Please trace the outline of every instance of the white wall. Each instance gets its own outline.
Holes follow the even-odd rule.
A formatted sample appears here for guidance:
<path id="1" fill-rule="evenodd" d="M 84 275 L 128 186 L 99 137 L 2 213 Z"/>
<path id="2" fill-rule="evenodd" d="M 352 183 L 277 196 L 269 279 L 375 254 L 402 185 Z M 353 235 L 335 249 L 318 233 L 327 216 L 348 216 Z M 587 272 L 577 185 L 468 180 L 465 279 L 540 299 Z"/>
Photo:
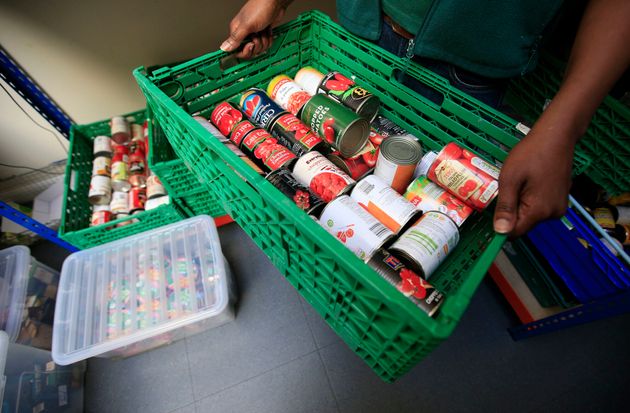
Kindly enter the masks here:
<path id="1" fill-rule="evenodd" d="M 142 65 L 149 66 L 188 59 L 217 49 L 226 36 L 228 23 L 243 3 L 238 1 L 186 0 L 82 0 L 1 0 L 0 5 L 0 43 L 77 123 L 88 123 L 143 107 L 144 100 L 131 74 L 132 69 Z M 20 164 L 38 168 L 66 156 L 51 134 L 34 126 L 0 89 L 0 163 Z M 315 8 L 334 16 L 334 0 L 298 0 L 290 7 L 285 20 L 294 18 L 299 12 Z M 0 167 L 0 178 L 15 174 L 17 170 Z M 49 128 L 49 124 L 40 118 L 40 123 Z"/>

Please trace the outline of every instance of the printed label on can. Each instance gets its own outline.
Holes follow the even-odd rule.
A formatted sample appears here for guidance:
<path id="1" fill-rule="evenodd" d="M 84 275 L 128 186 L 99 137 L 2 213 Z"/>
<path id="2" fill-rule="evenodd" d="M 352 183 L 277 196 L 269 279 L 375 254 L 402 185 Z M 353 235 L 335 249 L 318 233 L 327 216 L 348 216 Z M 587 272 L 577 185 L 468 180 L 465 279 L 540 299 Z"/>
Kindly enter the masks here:
<path id="1" fill-rule="evenodd" d="M 166 195 L 166 191 L 158 176 L 156 175 L 150 175 L 147 179 L 146 184 L 147 198 L 150 199 L 157 197 Z"/>
<path id="2" fill-rule="evenodd" d="M 370 120 L 374 118 L 378 112 L 379 104 L 378 99 L 372 93 L 361 87 L 356 85 L 354 81 L 343 75 L 338 72 L 332 72 L 324 77 L 319 87 L 320 91 L 324 93 L 358 113 Z"/>
<path id="3" fill-rule="evenodd" d="M 124 117 L 117 116 L 112 118 L 110 122 L 111 130 L 111 134 L 113 135 L 121 133 L 128 135 L 127 138 L 129 138 L 130 130 L 129 124 Z"/>
<path id="4" fill-rule="evenodd" d="M 127 157 L 123 155 L 122 160 L 114 162 L 111 167 L 111 174 L 112 180 L 117 181 L 127 181 L 129 176 L 128 172 Z"/>
<path id="5" fill-rule="evenodd" d="M 416 164 L 404 165 L 399 165 L 385 158 L 384 154 L 379 151 L 374 174 L 384 180 L 385 182 L 399 193 L 403 193 L 411 180 L 416 167 Z"/>
<path id="6" fill-rule="evenodd" d="M 426 176 L 421 176 L 412 182 L 405 193 L 405 198 L 415 205 L 417 209 L 423 212 L 432 211 L 438 211 L 448 215 L 460 227 L 468 217 L 473 213 L 473 209 L 457 198 L 429 180 Z"/>
<path id="7" fill-rule="evenodd" d="M 222 102 L 216 106 L 211 115 L 211 122 L 219 129 L 220 133 L 229 138 L 236 125 L 243 121 L 244 115 L 236 106 L 229 102 Z"/>
<path id="8" fill-rule="evenodd" d="M 263 129 L 257 129 L 248 134 L 242 142 L 241 149 L 247 154 L 249 154 L 250 158 L 262 168 L 267 170 L 274 171 L 282 167 L 289 162 L 296 158 L 294 154 L 276 141 L 268 132 Z"/>
<path id="9" fill-rule="evenodd" d="M 228 141 L 228 138 L 219 131 L 215 126 L 211 124 L 208 120 L 201 116 L 194 116 L 193 118 L 202 126 L 208 131 L 210 132 L 212 136 L 219 140 L 220 142 L 224 143 Z"/>
<path id="10" fill-rule="evenodd" d="M 146 166 L 146 161 L 144 155 L 140 150 L 136 150 L 133 154 L 129 156 L 129 172 L 132 174 L 140 174 L 145 172 Z"/>
<path id="11" fill-rule="evenodd" d="M 138 187 L 132 187 L 129 193 L 129 203 L 128 207 L 129 213 L 133 213 L 139 210 L 143 210 L 147 199 L 146 194 L 146 189 Z"/>
<path id="12" fill-rule="evenodd" d="M 111 197 L 111 181 L 109 177 L 97 175 L 92 177 L 90 184 L 88 195 L 89 200 L 93 205 L 100 204 L 109 204 Z"/>
<path id="13" fill-rule="evenodd" d="M 424 311 L 430 316 L 433 316 L 443 301 L 444 296 L 429 283 L 413 271 L 405 266 L 400 260 L 384 249 L 379 249 L 367 263 L 370 267 L 416 305 Z"/>
<path id="14" fill-rule="evenodd" d="M 90 225 L 95 226 L 103 224 L 111 221 L 112 215 L 112 211 L 102 210 L 100 211 L 96 211 L 92 212 Z"/>
<path id="15" fill-rule="evenodd" d="M 273 79 L 268 86 L 267 92 L 274 101 L 284 109 L 295 115 L 298 113 L 311 96 L 296 83 L 286 75 L 280 75 Z"/>
<path id="16" fill-rule="evenodd" d="M 422 270 L 422 274 L 427 280 L 446 258 L 449 253 L 454 249 L 459 241 L 459 233 L 457 225 L 446 215 L 435 211 L 431 211 L 426 213 L 410 228 L 400 236 L 400 238 L 391 246 L 390 250 L 394 252 L 399 251 L 405 254 L 419 270 Z"/>
<path id="17" fill-rule="evenodd" d="M 235 126 L 230 137 L 231 141 L 238 146 L 240 146 L 242 142 L 244 137 L 251 131 L 255 129 L 255 126 L 249 121 L 246 120 L 241 122 Z"/>
<path id="18" fill-rule="evenodd" d="M 287 113 L 278 117 L 271 128 L 271 134 L 296 154 L 301 155 L 311 150 L 324 141 L 314 133 L 301 121 L 291 113 Z"/>
<path id="19" fill-rule="evenodd" d="M 392 231 L 397 234 L 418 212 L 415 206 L 385 183 L 382 179 L 374 175 L 371 175 L 358 182 L 352 191 L 351 197 L 356 201 L 372 215 Z"/>
<path id="20" fill-rule="evenodd" d="M 243 94 L 240 101 L 240 104 L 244 112 L 251 121 L 264 128 L 269 126 L 270 122 L 277 117 L 281 113 L 285 111 L 273 101 L 263 90 L 257 89 L 250 89 Z"/>
<path id="21" fill-rule="evenodd" d="M 129 200 L 129 196 L 128 192 L 114 191 L 112 195 L 110 206 L 111 211 L 115 214 L 126 213 L 128 212 Z"/>
<path id="22" fill-rule="evenodd" d="M 355 180 L 358 180 L 374 169 L 366 163 L 365 159 L 361 156 L 350 159 L 342 158 L 339 152 L 334 152 L 328 156 L 329 160 L 349 175 Z"/>
<path id="23" fill-rule="evenodd" d="M 243 140 L 241 144 L 241 148 L 248 149 L 250 153 L 262 142 L 267 139 L 272 138 L 272 137 L 266 130 L 262 129 L 256 129 L 247 135 Z"/>
<path id="24" fill-rule="evenodd" d="M 343 195 L 330 203 L 324 210 L 319 221 L 321 225 L 361 259 L 366 260 L 370 258 L 382 245 L 394 236 L 393 232 L 362 208 L 357 203 L 347 195 Z"/>
<path id="25" fill-rule="evenodd" d="M 593 212 L 593 216 L 595 220 L 602 228 L 609 229 L 614 229 L 615 223 L 614 217 L 612 212 L 609 208 L 603 207 L 598 207 L 600 208 L 595 208 Z"/>
<path id="26" fill-rule="evenodd" d="M 300 183 L 310 188 L 312 192 L 326 202 L 329 202 L 349 188 L 355 181 L 321 154 L 315 151 L 311 151 L 302 157 L 297 161 L 293 170 L 293 174 Z"/>
<path id="27" fill-rule="evenodd" d="M 110 177 L 111 173 L 111 158 L 104 156 L 100 156 L 95 158 L 93 164 L 93 170 L 92 175 L 95 176 L 97 175 Z"/>
<path id="28" fill-rule="evenodd" d="M 104 155 L 111 154 L 112 150 L 111 139 L 107 136 L 98 136 L 94 138 L 93 145 L 93 155 Z"/>
<path id="29" fill-rule="evenodd" d="M 372 121 L 371 125 L 375 130 L 379 134 L 386 138 L 393 136 L 404 136 L 409 134 L 404 128 L 402 128 L 389 119 L 388 119 L 381 115 L 377 115 L 375 119 Z"/>
<path id="30" fill-rule="evenodd" d="M 144 138 L 143 133 L 143 129 L 142 125 L 134 123 L 132 124 L 131 125 L 131 139 L 133 140 L 142 141 Z"/>
<path id="31" fill-rule="evenodd" d="M 266 179 L 270 182 L 281 192 L 290 199 L 301 209 L 308 213 L 320 207 L 323 207 L 324 203 L 321 199 L 314 194 L 306 187 L 297 181 L 290 171 L 283 169 L 270 174 Z"/>
<path id="32" fill-rule="evenodd" d="M 294 79 L 296 83 L 300 86 L 312 96 L 318 93 L 319 86 L 324 78 L 324 74 L 312 67 L 307 66 L 299 70 L 296 75 Z"/>

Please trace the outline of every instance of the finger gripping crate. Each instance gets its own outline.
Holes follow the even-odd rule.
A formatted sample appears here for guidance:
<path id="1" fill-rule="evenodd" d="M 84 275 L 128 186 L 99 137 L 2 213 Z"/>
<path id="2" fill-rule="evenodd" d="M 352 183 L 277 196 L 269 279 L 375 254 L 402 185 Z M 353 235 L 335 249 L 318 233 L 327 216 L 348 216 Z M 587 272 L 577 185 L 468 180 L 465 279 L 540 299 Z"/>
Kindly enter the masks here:
<path id="1" fill-rule="evenodd" d="M 167 224 L 178 221 L 184 218 L 184 214 L 171 198 L 171 204 L 160 206 L 152 210 L 142 212 L 126 218 L 112 221 L 110 225 L 89 226 L 91 218 L 91 206 L 88 200 L 88 193 L 91 179 L 93 162 L 93 138 L 100 135 L 110 136 L 110 128 L 108 120 L 84 125 L 72 125 L 70 133 L 70 146 L 65 174 L 63 207 L 59 234 L 61 238 L 79 248 L 84 249 L 112 241 Z M 136 123 L 142 124 L 146 118 L 146 110 L 140 110 L 123 116 L 133 118 Z M 133 223 L 120 227 L 114 227 L 116 224 L 133 219 Z"/>
<path id="2" fill-rule="evenodd" d="M 238 63 L 227 68 L 226 53 L 215 52 L 172 67 L 159 68 L 149 76 L 143 68 L 135 69 L 134 74 L 156 118 L 176 152 L 216 196 L 224 209 L 249 235 L 300 293 L 359 356 L 384 380 L 392 381 L 404 374 L 451 334 L 504 241 L 504 237 L 492 232 L 492 211 L 473 216 L 463 227 L 460 244 L 431 278 L 431 283 L 444 292 L 446 299 L 438 315 L 431 319 L 336 240 L 267 181 L 256 173 L 194 120 L 193 115 L 208 117 L 216 104 L 233 97 L 251 87 L 265 87 L 274 76 L 283 73 L 293 76 L 302 66 L 311 65 L 325 73 L 334 69 L 357 77 L 357 82 L 375 93 L 382 100 L 382 113 L 418 136 L 425 150 L 436 150 L 452 140 L 483 152 L 490 161 L 503 161 L 507 150 L 519 141 L 514 121 L 490 109 L 449 86 L 447 82 L 417 65 L 409 66 L 394 56 L 350 34 L 319 12 L 310 12 L 275 30 L 276 37 L 270 51 L 251 61 Z M 396 80 L 398 73 L 404 71 L 441 93 L 445 100 L 439 106 L 419 96 Z"/>

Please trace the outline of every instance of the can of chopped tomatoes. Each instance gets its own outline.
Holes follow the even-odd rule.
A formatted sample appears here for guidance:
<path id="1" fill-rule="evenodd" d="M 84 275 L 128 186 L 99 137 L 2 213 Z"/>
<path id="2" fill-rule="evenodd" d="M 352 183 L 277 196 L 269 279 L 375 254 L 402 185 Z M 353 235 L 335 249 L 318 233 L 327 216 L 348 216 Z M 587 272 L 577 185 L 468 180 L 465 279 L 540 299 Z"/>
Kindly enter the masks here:
<path id="1" fill-rule="evenodd" d="M 363 157 L 357 157 L 350 159 L 344 158 L 337 150 L 328 155 L 328 159 L 334 164 L 349 175 L 353 179 L 358 181 L 363 177 L 372 172 L 374 168 L 367 163 Z"/>
<path id="2" fill-rule="evenodd" d="M 116 191 L 127 191 L 130 189 L 131 185 L 128 180 L 129 179 L 128 162 L 128 157 L 123 150 L 115 150 L 114 156 L 112 160 L 111 171 L 111 184 L 112 188 Z"/>
<path id="3" fill-rule="evenodd" d="M 103 224 L 112 221 L 112 213 L 110 209 L 109 205 L 95 205 L 92 212 L 91 217 L 90 226 L 95 226 Z"/>
<path id="4" fill-rule="evenodd" d="M 238 146 L 246 134 L 256 127 L 249 121 L 244 118 L 244 114 L 233 104 L 229 102 L 222 102 L 216 106 L 211 115 L 211 121 L 219 130 L 221 134 L 228 138 Z"/>
<path id="5" fill-rule="evenodd" d="M 368 140 L 370 129 L 369 124 L 366 120 L 339 103 L 324 95 L 320 94 L 312 97 L 303 108 L 301 114 L 301 120 L 314 132 L 321 138 L 340 152 L 343 157 L 350 158 L 357 155 L 363 148 Z"/>
<path id="6" fill-rule="evenodd" d="M 323 200 L 314 194 L 306 187 L 298 182 L 289 170 L 285 169 L 280 169 L 269 174 L 266 179 L 276 187 L 281 192 L 295 203 L 298 207 L 308 214 L 318 217 L 325 204 Z"/>
<path id="7" fill-rule="evenodd" d="M 370 267 L 417 306 L 427 313 L 431 317 L 435 315 L 444 300 L 444 295 L 421 277 L 413 271 L 405 266 L 400 260 L 384 249 L 379 249 L 367 263 Z"/>
<path id="8" fill-rule="evenodd" d="M 311 189 L 311 191 L 325 202 L 329 202 L 338 196 L 349 192 L 356 182 L 342 170 L 336 166 L 324 156 L 316 151 L 311 151 L 298 159 L 293 169 L 293 174 L 301 184 Z"/>
<path id="9" fill-rule="evenodd" d="M 428 168 L 427 177 L 476 210 L 480 211 L 485 209 L 498 194 L 498 181 L 500 170 L 495 166 L 487 162 L 472 152 L 453 143 L 448 143 L 439 154 L 429 152 L 421 162 L 425 164 L 431 164 Z"/>
<path id="10" fill-rule="evenodd" d="M 418 141 L 411 137 L 403 137 L 395 136 L 384 140 L 380 148 L 374 174 L 381 178 L 399 193 L 402 194 L 412 180 L 416 167 L 422 156 L 422 149 Z"/>
<path id="11" fill-rule="evenodd" d="M 146 188 L 147 184 L 147 175 L 144 173 L 134 173 L 136 174 L 131 174 L 129 177 L 129 183 L 131 187 L 135 187 Z"/>
<path id="12" fill-rule="evenodd" d="M 129 161 L 129 170 L 130 174 L 146 174 L 146 159 L 145 154 L 140 147 L 136 147 L 134 152 L 132 152 L 128 159 Z"/>
<path id="13" fill-rule="evenodd" d="M 360 116 L 370 122 L 375 118 L 378 113 L 380 105 L 380 99 L 365 89 L 357 85 L 354 81 L 338 72 L 333 71 L 324 76 L 319 86 L 319 90 L 339 102 L 351 109 Z"/>
<path id="14" fill-rule="evenodd" d="M 251 88 L 241 95 L 240 102 L 240 106 L 247 117 L 255 124 L 262 128 L 268 128 L 275 119 L 281 114 L 286 111 L 282 108 L 271 99 L 264 90 L 257 88 Z"/>
<path id="15" fill-rule="evenodd" d="M 146 189 L 139 187 L 133 187 L 129 192 L 129 207 L 128 205 L 129 214 L 133 214 L 144 210 L 146 201 L 147 200 L 146 195 Z"/>
<path id="16" fill-rule="evenodd" d="M 364 209 L 354 200 L 347 195 L 343 195 L 330 202 L 324 209 L 319 220 L 320 225 L 335 237 L 357 256 L 362 260 L 369 260 L 374 254 L 380 248 L 394 237 L 394 233 L 385 226 Z"/>
<path id="17" fill-rule="evenodd" d="M 308 93 L 289 77 L 285 75 L 279 75 L 272 79 L 268 86 L 267 91 L 268 95 L 281 107 L 294 115 L 298 115 L 298 114 L 306 102 L 310 99 L 311 95 Z"/>
<path id="18" fill-rule="evenodd" d="M 289 167 L 296 160 L 296 155 L 283 146 L 264 129 L 255 129 L 248 133 L 242 141 L 240 148 L 254 163 L 264 170 L 269 171 L 273 171 L 285 167 Z"/>
<path id="19" fill-rule="evenodd" d="M 420 176 L 411 183 L 404 194 L 405 198 L 415 205 L 418 210 L 423 212 L 434 211 L 439 211 L 449 216 L 457 225 L 461 227 L 467 218 L 473 213 L 473 209 L 462 201 L 439 186 L 432 182 L 425 176 Z"/>
<path id="20" fill-rule="evenodd" d="M 285 146 L 295 154 L 301 156 L 310 151 L 315 150 L 321 153 L 326 152 L 329 148 L 327 144 L 310 130 L 307 126 L 291 113 L 284 113 L 275 119 L 269 128 L 271 135 L 278 139 L 278 142 Z"/>

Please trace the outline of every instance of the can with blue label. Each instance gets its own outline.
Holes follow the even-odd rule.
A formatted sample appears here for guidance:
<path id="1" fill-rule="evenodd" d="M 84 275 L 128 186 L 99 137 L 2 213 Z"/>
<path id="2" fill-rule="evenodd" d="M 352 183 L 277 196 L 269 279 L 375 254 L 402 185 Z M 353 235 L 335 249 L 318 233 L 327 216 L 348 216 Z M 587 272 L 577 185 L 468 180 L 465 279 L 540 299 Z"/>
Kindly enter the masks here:
<path id="1" fill-rule="evenodd" d="M 246 91 L 241 97 L 239 103 L 243 111 L 250 120 L 262 128 L 269 129 L 273 122 L 282 114 L 287 112 L 283 109 L 270 98 L 264 90 L 256 88 L 253 88 Z"/>

